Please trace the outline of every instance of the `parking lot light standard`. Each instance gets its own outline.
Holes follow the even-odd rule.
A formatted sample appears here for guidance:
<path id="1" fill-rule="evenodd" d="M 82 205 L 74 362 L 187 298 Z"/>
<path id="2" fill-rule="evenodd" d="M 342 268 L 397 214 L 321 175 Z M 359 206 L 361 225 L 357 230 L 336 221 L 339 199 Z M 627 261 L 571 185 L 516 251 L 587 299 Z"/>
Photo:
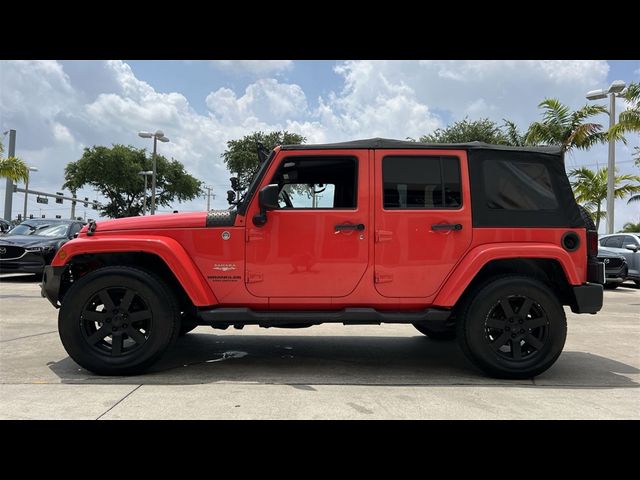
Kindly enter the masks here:
<path id="1" fill-rule="evenodd" d="M 150 214 L 153 215 L 155 214 L 156 182 L 157 170 L 156 166 L 157 162 L 156 159 L 157 145 L 157 141 L 165 142 L 169 142 L 169 138 L 165 137 L 163 131 L 158 130 L 154 133 L 148 132 L 139 132 L 138 135 L 143 138 L 153 138 L 153 148 L 152 161 L 153 165 L 152 174 L 152 187 L 151 210 Z"/>
<path id="2" fill-rule="evenodd" d="M 137 173 L 144 176 L 144 183 L 145 181 L 143 200 L 143 217 L 144 215 L 145 217 L 147 208 L 146 203 L 146 195 L 148 187 L 147 186 L 147 179 L 148 175 L 153 175 L 153 171 L 141 171 Z"/>
<path id="3" fill-rule="evenodd" d="M 614 204 L 615 200 L 614 196 L 615 182 L 615 139 L 609 138 L 607 189 L 607 201 L 606 205 L 607 219 L 607 234 L 614 234 Z M 615 100 L 616 96 L 623 96 L 626 85 L 624 81 L 616 80 L 611 84 L 607 90 L 600 89 L 589 91 L 586 95 L 587 100 L 595 100 L 607 98 L 608 95 L 610 100 L 609 115 L 609 130 L 616 124 L 615 113 Z"/>

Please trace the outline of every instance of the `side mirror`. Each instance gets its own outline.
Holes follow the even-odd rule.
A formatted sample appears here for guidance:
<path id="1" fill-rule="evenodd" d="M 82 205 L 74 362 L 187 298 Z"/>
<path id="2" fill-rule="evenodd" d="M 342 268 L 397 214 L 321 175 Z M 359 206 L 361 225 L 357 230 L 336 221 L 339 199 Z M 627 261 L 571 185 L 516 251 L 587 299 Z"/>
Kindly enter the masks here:
<path id="1" fill-rule="evenodd" d="M 227 193 L 227 200 L 229 204 L 233 204 L 235 201 L 236 197 L 236 193 L 232 190 L 228 190 Z"/>
<path id="2" fill-rule="evenodd" d="M 631 251 L 636 252 L 639 250 L 638 246 L 632 244 L 628 244 L 624 246 L 624 248 Z"/>
<path id="3" fill-rule="evenodd" d="M 277 184 L 269 184 L 261 189 L 259 193 L 259 199 L 260 213 L 255 215 L 253 218 L 254 225 L 260 227 L 267 223 L 267 219 L 266 211 L 270 210 L 279 209 L 278 203 L 279 187 Z"/>

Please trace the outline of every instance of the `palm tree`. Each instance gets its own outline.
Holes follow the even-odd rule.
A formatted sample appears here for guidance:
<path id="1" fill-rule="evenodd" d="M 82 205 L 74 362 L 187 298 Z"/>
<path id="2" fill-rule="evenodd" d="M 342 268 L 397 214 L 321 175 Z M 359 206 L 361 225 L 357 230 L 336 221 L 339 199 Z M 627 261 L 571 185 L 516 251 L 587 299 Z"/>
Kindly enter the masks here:
<path id="1" fill-rule="evenodd" d="M 571 184 L 577 201 L 590 211 L 598 231 L 600 220 L 605 217 L 606 213 L 601 210 L 602 203 L 607 197 L 607 168 L 603 168 L 595 172 L 587 167 L 582 167 L 571 171 L 568 175 L 572 178 Z M 622 199 L 629 195 L 640 193 L 640 176 L 627 174 L 615 176 L 614 191 L 614 198 Z"/>
<path id="2" fill-rule="evenodd" d="M 623 225 L 623 229 L 618 233 L 635 233 L 640 232 L 640 222 L 636 223 L 635 223 L 628 222 Z"/>
<path id="3" fill-rule="evenodd" d="M 640 82 L 636 83 L 631 83 L 627 88 L 623 97 L 629 104 L 628 108 L 619 115 L 618 123 L 611 128 L 609 133 L 612 134 L 636 132 L 640 132 Z"/>
<path id="4" fill-rule="evenodd" d="M 28 167 L 24 161 L 17 157 L 13 157 L 3 158 L 2 155 L 4 147 L 1 141 L 0 144 L 0 178 L 8 178 L 15 182 L 22 181 L 26 181 L 28 174 Z"/>
<path id="5" fill-rule="evenodd" d="M 607 135 L 601 124 L 586 122 L 589 117 L 608 112 L 604 106 L 594 105 L 587 105 L 573 112 L 567 105 L 562 104 L 559 100 L 551 98 L 540 103 L 539 107 L 544 109 L 542 122 L 535 122 L 530 125 L 525 138 L 526 142 L 530 144 L 538 144 L 559 145 L 565 153 L 573 148 L 588 149 L 596 143 L 601 143 L 607 141 Z"/>

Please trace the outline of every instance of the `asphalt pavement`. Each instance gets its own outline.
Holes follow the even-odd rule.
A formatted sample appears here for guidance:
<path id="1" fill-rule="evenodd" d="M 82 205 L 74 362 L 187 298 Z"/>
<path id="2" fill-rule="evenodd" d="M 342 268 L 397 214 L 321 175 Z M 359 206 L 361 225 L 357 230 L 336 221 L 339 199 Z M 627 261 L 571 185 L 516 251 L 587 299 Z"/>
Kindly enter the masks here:
<path id="1" fill-rule="evenodd" d="M 490 379 L 469 364 L 454 342 L 437 342 L 426 338 L 409 325 L 349 326 L 330 324 L 303 329 L 264 329 L 254 326 L 223 331 L 201 326 L 181 339 L 147 374 L 133 377 L 101 377 L 78 366 L 65 352 L 57 334 L 57 311 L 40 294 L 40 288 L 33 276 L 0 275 L 0 419 L 640 419 L 640 290 L 630 284 L 605 293 L 605 306 L 598 315 L 574 315 L 568 310 L 568 334 L 564 352 L 552 368 L 534 379 L 514 381 Z"/>

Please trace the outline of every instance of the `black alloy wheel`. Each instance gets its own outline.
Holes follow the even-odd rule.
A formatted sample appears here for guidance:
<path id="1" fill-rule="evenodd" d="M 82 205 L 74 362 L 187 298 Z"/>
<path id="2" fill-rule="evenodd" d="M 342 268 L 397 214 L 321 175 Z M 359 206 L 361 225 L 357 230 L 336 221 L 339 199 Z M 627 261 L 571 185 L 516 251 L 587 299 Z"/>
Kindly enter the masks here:
<path id="1" fill-rule="evenodd" d="M 118 287 L 107 287 L 97 292 L 85 305 L 81 314 L 81 330 L 85 339 L 90 346 L 98 352 L 115 357 L 129 354 L 143 346 L 148 339 L 153 325 L 152 313 L 147 304 L 137 291 L 130 288 Z"/>
<path id="2" fill-rule="evenodd" d="M 497 354 L 506 359 L 513 361 L 527 360 L 542 351 L 548 339 L 548 330 L 549 320 L 542 306 L 533 299 L 523 295 L 514 295 L 500 298 L 489 311 L 485 321 L 486 340 Z"/>

